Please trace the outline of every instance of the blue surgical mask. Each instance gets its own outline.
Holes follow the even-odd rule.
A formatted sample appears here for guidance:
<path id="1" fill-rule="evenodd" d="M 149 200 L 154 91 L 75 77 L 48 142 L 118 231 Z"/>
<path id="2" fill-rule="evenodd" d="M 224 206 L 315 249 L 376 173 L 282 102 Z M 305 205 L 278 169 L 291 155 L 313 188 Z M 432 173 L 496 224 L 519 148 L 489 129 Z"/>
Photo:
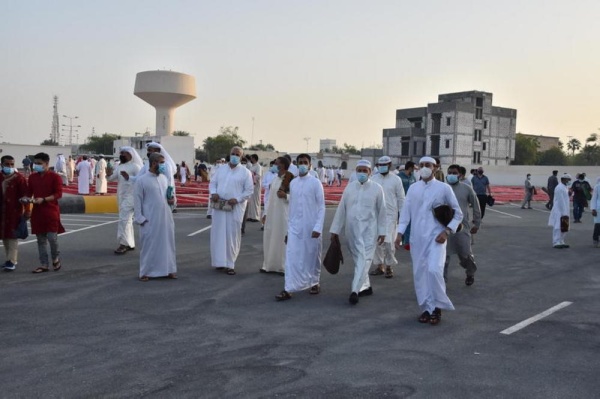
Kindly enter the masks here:
<path id="1" fill-rule="evenodd" d="M 304 175 L 308 173 L 308 165 L 299 165 L 298 167 L 299 173 L 300 175 Z"/>
<path id="2" fill-rule="evenodd" d="M 36 172 L 44 172 L 44 169 L 43 165 L 34 164 L 33 166 L 33 170 Z"/>
<path id="3" fill-rule="evenodd" d="M 389 168 L 388 165 L 382 165 L 378 167 L 379 174 L 380 173 L 384 174 L 389 172 Z"/>
<path id="4" fill-rule="evenodd" d="M 163 163 L 158 165 L 158 173 L 161 174 L 166 174 L 167 170 L 166 164 Z"/>
<path id="5" fill-rule="evenodd" d="M 361 183 L 365 183 L 368 179 L 369 175 L 367 173 L 361 172 L 357 172 L 357 180 Z"/>
<path id="6" fill-rule="evenodd" d="M 236 155 L 230 155 L 230 163 L 233 165 L 238 165 L 240 162 L 240 157 Z"/>
<path id="7" fill-rule="evenodd" d="M 446 179 L 449 184 L 456 184 L 459 180 L 459 176 L 457 175 L 450 174 L 446 176 Z"/>
<path id="8" fill-rule="evenodd" d="M 10 167 L 2 167 L 2 169 L 3 173 L 9 175 L 14 173 L 15 171 L 15 169 Z"/>
<path id="9" fill-rule="evenodd" d="M 278 167 L 274 165 L 270 167 L 270 172 L 273 173 L 278 173 Z"/>

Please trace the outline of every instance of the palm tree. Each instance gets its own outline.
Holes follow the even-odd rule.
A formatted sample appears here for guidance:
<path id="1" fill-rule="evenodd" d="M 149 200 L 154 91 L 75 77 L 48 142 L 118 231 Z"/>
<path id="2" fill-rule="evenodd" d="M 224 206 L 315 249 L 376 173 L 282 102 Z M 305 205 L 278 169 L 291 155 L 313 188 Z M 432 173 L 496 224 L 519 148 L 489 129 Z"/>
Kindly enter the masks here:
<path id="1" fill-rule="evenodd" d="M 580 140 L 576 139 L 577 138 L 573 138 L 567 142 L 567 149 L 571 151 L 572 151 L 572 155 L 574 156 L 575 151 L 579 150 L 581 148 L 581 144 Z"/>

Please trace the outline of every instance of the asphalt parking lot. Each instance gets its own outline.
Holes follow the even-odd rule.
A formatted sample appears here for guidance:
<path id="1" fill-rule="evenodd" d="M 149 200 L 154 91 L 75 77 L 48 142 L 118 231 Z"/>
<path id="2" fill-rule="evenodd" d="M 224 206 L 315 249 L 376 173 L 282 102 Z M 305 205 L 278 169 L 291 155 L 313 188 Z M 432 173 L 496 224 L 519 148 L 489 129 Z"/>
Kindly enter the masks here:
<path id="1" fill-rule="evenodd" d="M 398 250 L 399 263 L 394 279 L 372 278 L 374 294 L 352 307 L 348 302 L 353 266 L 350 255 L 337 276 L 322 272 L 322 293 L 316 297 L 303 292 L 280 304 L 273 299 L 283 286 L 283 277 L 257 273 L 262 264 L 262 241 L 259 223 L 248 223 L 234 277 L 220 273 L 210 268 L 209 222 L 201 211 L 182 210 L 175 215 L 179 280 L 137 281 L 138 251 L 119 256 L 112 254 L 116 244 L 116 215 L 66 215 L 63 219 L 69 234 L 59 237 L 63 260 L 63 270 L 36 275 L 29 272 L 37 266 L 37 247 L 32 237 L 21 246 L 17 271 L 0 274 L 0 397 L 84 398 L 88 397 L 225 398 L 309 397 L 338 398 L 586 398 L 597 397 L 600 344 L 600 249 L 591 248 L 592 219 L 586 211 L 583 224 L 574 225 L 567 239 L 571 249 L 553 250 L 547 212 L 539 202 L 533 210 L 523 210 L 514 205 L 496 206 L 486 213 L 482 230 L 476 235 L 474 248 L 478 269 L 474 286 L 467 287 L 456 258 L 452 259 L 448 291 L 457 311 L 444 313 L 440 326 L 419 325 L 408 251 Z M 508 335 L 506 330 L 559 304 L 565 307 Z M 329 208 L 325 225 L 329 227 L 335 208 Z"/>

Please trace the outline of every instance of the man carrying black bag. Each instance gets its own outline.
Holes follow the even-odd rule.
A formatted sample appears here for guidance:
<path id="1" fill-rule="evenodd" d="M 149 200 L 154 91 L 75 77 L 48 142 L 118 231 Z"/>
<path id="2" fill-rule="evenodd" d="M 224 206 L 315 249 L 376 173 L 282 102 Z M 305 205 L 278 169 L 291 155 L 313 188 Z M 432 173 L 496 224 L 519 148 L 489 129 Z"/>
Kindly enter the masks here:
<path id="1" fill-rule="evenodd" d="M 1 158 L 2 172 L 0 175 L 0 183 L 2 191 L 2 210 L 0 213 L 0 235 L 2 239 L 6 255 L 6 261 L 2 267 L 4 271 L 10 272 L 16 269 L 18 254 L 18 238 L 26 238 L 27 226 L 23 231 L 23 224 L 30 216 L 30 204 L 22 204 L 19 199 L 27 195 L 27 182 L 24 176 L 19 173 L 15 167 L 15 162 L 13 156 L 7 155 Z"/>

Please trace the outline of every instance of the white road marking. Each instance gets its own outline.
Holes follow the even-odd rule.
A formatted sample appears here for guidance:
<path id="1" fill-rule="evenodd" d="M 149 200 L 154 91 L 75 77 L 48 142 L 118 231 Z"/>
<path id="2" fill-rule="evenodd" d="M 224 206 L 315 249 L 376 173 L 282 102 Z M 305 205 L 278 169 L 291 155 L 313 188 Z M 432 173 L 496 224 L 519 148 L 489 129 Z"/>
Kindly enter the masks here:
<path id="1" fill-rule="evenodd" d="M 68 231 L 59 235 L 59 237 L 87 230 L 94 228 L 99 227 L 110 224 L 116 223 L 120 220 L 116 219 L 118 220 L 114 220 L 90 226 L 75 230 Z M 19 245 L 23 245 L 35 242 L 37 242 L 37 239 L 33 239 L 31 240 L 19 242 Z"/>
<path id="2" fill-rule="evenodd" d="M 523 321 L 519 323 L 500 332 L 502 334 L 509 335 L 526 327 L 531 324 L 544 318 L 555 312 L 568 306 L 573 302 L 565 301 L 545 311 Z"/>
<path id="3" fill-rule="evenodd" d="M 530 209 L 526 209 L 528 210 L 532 210 L 545 213 L 550 213 L 550 211 L 541 209 L 532 208 Z M 510 203 L 510 205 L 517 207 L 521 208 L 520 207 L 520 205 Z"/>
<path id="4" fill-rule="evenodd" d="M 190 237 L 194 236 L 211 228 L 211 226 L 208 226 L 204 228 L 194 232 L 190 234 L 188 234 L 188 237 Z"/>
<path id="5" fill-rule="evenodd" d="M 505 215 L 510 216 L 516 218 L 521 218 L 523 217 L 511 214 L 496 210 L 497 209 L 493 209 L 490 207 L 486 207 L 486 211 L 490 211 L 499 213 Z"/>

